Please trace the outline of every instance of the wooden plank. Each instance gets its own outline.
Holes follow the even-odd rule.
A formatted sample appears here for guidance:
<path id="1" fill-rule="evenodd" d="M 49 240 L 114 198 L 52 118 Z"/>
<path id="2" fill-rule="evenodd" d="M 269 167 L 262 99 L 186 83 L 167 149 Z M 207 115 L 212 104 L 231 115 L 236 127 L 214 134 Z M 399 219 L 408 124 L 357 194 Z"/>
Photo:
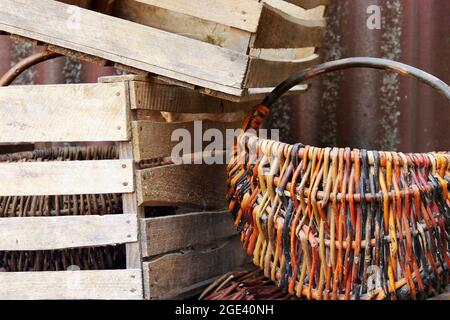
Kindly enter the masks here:
<path id="1" fill-rule="evenodd" d="M 170 122 L 136 121 L 132 121 L 133 147 L 136 162 L 146 159 L 153 159 L 171 156 L 172 151 L 175 146 L 180 143 L 178 135 L 174 138 L 178 140 L 172 140 L 172 135 L 175 130 L 182 130 L 192 138 L 190 142 L 191 153 L 194 152 L 195 137 L 201 139 L 206 131 L 212 129 L 218 129 L 225 138 L 227 129 L 237 129 L 241 127 L 242 122 L 224 122 L 204 120 L 203 121 L 177 122 Z M 203 142 L 202 149 L 206 146 L 212 142 Z"/>
<path id="2" fill-rule="evenodd" d="M 236 111 L 243 108 L 248 109 L 248 103 L 235 103 L 199 93 L 193 90 L 186 88 L 168 84 L 160 83 L 154 80 L 150 81 L 135 81 L 131 82 L 130 87 L 131 109 L 143 109 L 147 110 L 171 112 L 188 113 L 222 113 Z"/>
<path id="3" fill-rule="evenodd" d="M 298 19 L 315 20 L 322 20 L 325 10 L 325 6 L 323 5 L 305 8 L 288 2 L 290 1 L 280 0 L 261 0 L 266 4 L 273 8 L 275 8 L 285 13 L 286 14 Z"/>
<path id="4" fill-rule="evenodd" d="M 155 5 L 151 5 L 152 1 L 149 2 L 150 4 L 132 0 L 117 0 L 115 4 L 113 15 L 117 17 L 155 28 L 167 31 L 198 40 L 216 45 L 246 54 L 248 49 L 251 32 L 238 29 L 215 22 L 206 20 L 180 12 L 174 11 Z M 190 7 L 194 4 L 198 2 L 191 2 Z M 167 0 L 162 3 L 167 6 Z"/>
<path id="5" fill-rule="evenodd" d="M 198 0 L 194 1 L 186 0 L 136 0 L 139 2 L 161 7 L 170 10 L 186 14 L 195 17 L 215 22 L 251 32 L 256 32 L 262 7 L 260 3 L 254 1 L 242 0 Z"/>
<path id="6" fill-rule="evenodd" d="M 226 207 L 225 194 L 226 196 L 226 165 L 185 164 L 179 165 L 170 165 L 137 171 L 136 178 L 138 205 L 189 205 L 195 207 L 207 209 L 222 209 Z"/>
<path id="7" fill-rule="evenodd" d="M 84 247 L 92 247 L 97 246 L 112 245 L 137 241 L 137 220 L 135 215 L 127 214 L 113 214 L 115 215 L 95 216 L 97 215 L 81 216 L 35 217 L 24 217 L 4 218 L 0 219 L 0 250 L 5 251 L 49 250 Z"/>
<path id="8" fill-rule="evenodd" d="M 76 271 L 44 272 L 4 272 L 0 273 L 0 299 L 5 300 L 63 300 L 67 299 L 98 300 L 138 300 L 143 299 L 140 277 L 141 270 L 130 269 L 126 270 Z"/>
<path id="9" fill-rule="evenodd" d="M 66 26 L 72 14 L 67 11 L 68 6 L 59 2 L 48 0 L 42 0 L 38 2 L 30 0 L 3 0 L 0 9 L 0 30 L 28 37 L 51 44 L 92 55 L 146 71 L 177 79 L 228 93 L 240 95 L 248 60 L 247 56 L 230 50 L 160 30 L 80 8 L 79 17 L 83 23 L 75 30 Z M 142 39 L 151 39 L 151 41 L 142 41 Z"/>
<path id="10" fill-rule="evenodd" d="M 220 243 L 207 246 L 199 247 L 189 250 L 168 254 L 157 258 L 149 262 L 144 262 L 144 290 L 146 299 L 167 299 L 175 297 L 185 291 L 187 287 L 191 287 L 196 284 L 233 270 L 245 264 L 249 260 L 243 249 L 238 236 Z"/>
<path id="11" fill-rule="evenodd" d="M 245 86 L 250 88 L 276 86 L 286 79 L 294 73 L 307 68 L 317 63 L 320 57 L 316 54 L 312 54 L 310 57 L 294 60 L 271 60 L 259 58 L 251 58 L 249 68 L 248 75 Z"/>
<path id="12" fill-rule="evenodd" d="M 142 257 L 140 245 L 140 229 L 137 225 L 138 242 L 130 243 L 126 245 L 126 264 L 128 269 L 142 269 Z M 136 192 L 132 192 L 134 193 L 122 194 L 123 214 L 130 214 L 134 215 L 135 219 L 140 219 L 144 217 L 144 208 L 137 207 L 137 201 Z M 120 159 L 126 159 L 133 160 L 133 152 L 131 143 L 127 142 L 120 142 L 119 145 L 119 155 Z"/>
<path id="13" fill-rule="evenodd" d="M 86 194 L 129 193 L 134 192 L 133 170 L 133 162 L 130 160 L 100 160 L 96 161 L 68 161 L 34 162 L 0 163 L 0 180 L 4 182 L 0 184 L 0 196 L 57 195 Z"/>
<path id="14" fill-rule="evenodd" d="M 123 141 L 129 139 L 128 121 L 126 115 L 125 92 L 125 85 L 117 83 L 118 84 L 84 84 L 64 85 L 14 86 L 0 88 L 0 139 L 0 143 L 7 142 L 50 142 L 73 141 Z"/>
<path id="15" fill-rule="evenodd" d="M 149 257 L 164 253 L 202 244 L 207 244 L 217 240 L 227 238 L 238 233 L 234 226 L 233 219 L 227 211 L 219 211 L 217 212 L 209 212 L 191 213 L 172 216 L 168 216 L 151 218 L 141 220 L 142 240 L 142 249 L 144 257 Z"/>
<path id="16" fill-rule="evenodd" d="M 301 7 L 305 9 L 309 9 L 324 5 L 324 6 L 329 5 L 330 1 L 331 0 L 283 0 L 285 1 L 296 5 Z"/>
<path id="17" fill-rule="evenodd" d="M 321 46 L 323 40 L 325 29 L 325 21 L 322 19 L 315 20 L 299 18 L 275 7 L 265 4 L 262 12 L 261 21 L 252 47 L 257 48 L 290 48 L 313 47 Z"/>

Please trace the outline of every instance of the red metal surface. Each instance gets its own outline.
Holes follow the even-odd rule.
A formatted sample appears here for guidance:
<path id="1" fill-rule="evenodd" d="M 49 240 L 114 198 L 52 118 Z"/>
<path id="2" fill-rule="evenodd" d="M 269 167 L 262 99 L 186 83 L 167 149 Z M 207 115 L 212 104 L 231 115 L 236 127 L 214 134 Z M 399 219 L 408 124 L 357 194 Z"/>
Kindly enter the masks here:
<path id="1" fill-rule="evenodd" d="M 111 67 L 102 67 L 92 63 L 86 62 L 82 62 L 66 57 L 61 57 L 53 60 L 44 62 L 29 69 L 20 76 L 13 84 L 47 84 L 70 83 L 92 83 L 97 82 L 98 77 L 122 73 Z M 0 75 L 2 75 L 10 69 L 14 65 L 20 61 L 34 54 L 42 51 L 41 47 L 33 48 L 30 44 L 12 41 L 9 36 L 4 35 L 0 37 Z"/>
<path id="2" fill-rule="evenodd" d="M 0 79 L 0 86 L 7 86 L 11 84 L 16 78 L 20 76 L 21 73 L 34 66 L 42 62 L 50 60 L 60 56 L 60 54 L 52 52 L 47 51 L 43 51 L 34 54 L 29 57 L 22 60 L 15 65 L 3 75 Z"/>
<path id="3" fill-rule="evenodd" d="M 398 150 L 408 152 L 422 152 L 436 150 L 450 150 L 450 142 L 447 131 L 450 125 L 450 107 L 446 101 L 431 89 L 413 80 L 401 78 L 377 71 L 367 70 L 354 70 L 325 76 L 314 82 L 313 87 L 308 93 L 291 99 L 292 106 L 286 106 L 278 112 L 283 118 L 290 117 L 290 124 L 284 136 L 292 142 L 301 142 L 318 146 L 346 146 L 373 149 Z M 340 0 L 333 1 L 327 11 L 328 23 L 325 45 L 320 51 L 324 61 L 354 56 L 369 56 L 390 58 L 415 66 L 435 75 L 450 84 L 450 35 L 448 31 L 450 27 L 450 0 Z M 366 12 L 368 5 L 379 5 L 381 9 L 382 25 L 380 30 L 370 30 L 365 26 L 368 16 Z"/>

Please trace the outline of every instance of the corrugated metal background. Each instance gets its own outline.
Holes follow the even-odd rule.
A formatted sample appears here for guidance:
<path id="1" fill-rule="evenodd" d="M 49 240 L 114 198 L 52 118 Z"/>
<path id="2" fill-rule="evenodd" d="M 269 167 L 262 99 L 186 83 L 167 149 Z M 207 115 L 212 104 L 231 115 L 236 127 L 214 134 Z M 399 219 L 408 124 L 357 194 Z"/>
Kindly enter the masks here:
<path id="1" fill-rule="evenodd" d="M 299 97 L 290 98 L 292 104 L 283 103 L 276 111 L 275 124 L 282 126 L 286 119 L 290 120 L 288 126 L 284 125 L 283 137 L 290 142 L 299 142 L 319 146 L 328 146 L 353 147 L 410 152 L 419 152 L 437 150 L 450 150 L 449 130 L 450 126 L 450 104 L 432 89 L 414 80 L 375 70 L 357 69 L 323 76 L 313 83 L 313 88 L 307 93 Z M 321 51 L 322 59 L 326 61 L 353 56 L 368 56 L 389 58 L 415 66 L 435 75 L 450 84 L 450 0 L 340 0 L 332 2 L 327 12 L 328 22 L 325 44 Z M 369 30 L 365 24 L 368 18 L 367 9 L 369 5 L 377 5 L 381 7 L 382 24 L 380 30 Z"/>
<path id="2" fill-rule="evenodd" d="M 359 69 L 326 75 L 313 82 L 313 87 L 308 93 L 289 99 L 274 111 L 272 125 L 282 129 L 282 139 L 288 142 L 301 142 L 318 146 L 347 146 L 374 149 L 397 150 L 412 152 L 439 150 L 450 150 L 450 145 L 447 131 L 450 126 L 450 107 L 446 101 L 431 89 L 415 81 L 379 71 Z M 325 44 L 320 53 L 324 61 L 353 56 L 370 56 L 390 58 L 413 65 L 431 73 L 450 84 L 450 0 L 332 0 L 327 12 L 328 24 Z M 58 58 L 33 68 L 20 77 L 14 84 L 27 84 L 96 82 L 98 76 L 120 73 L 109 67 L 101 67 L 88 63 L 81 63 L 68 58 Z M 28 44 L 12 43 L 8 37 L 0 35 L 0 75 L 22 58 L 30 55 L 34 51 Z M 382 25 L 380 30 L 369 30 L 365 24 L 368 18 L 367 9 L 369 5 L 381 6 Z M 88 5 L 93 1 L 73 0 L 77 2 L 84 1 Z"/>

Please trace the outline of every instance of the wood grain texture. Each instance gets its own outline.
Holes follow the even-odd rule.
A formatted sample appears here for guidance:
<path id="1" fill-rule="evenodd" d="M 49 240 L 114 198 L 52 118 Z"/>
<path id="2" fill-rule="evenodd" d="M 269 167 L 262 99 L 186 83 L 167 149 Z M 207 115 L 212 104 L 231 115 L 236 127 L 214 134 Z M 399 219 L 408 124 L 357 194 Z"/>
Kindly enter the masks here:
<path id="1" fill-rule="evenodd" d="M 271 7 L 279 10 L 285 14 L 294 18 L 306 20 L 322 20 L 325 10 L 325 6 L 323 5 L 305 8 L 288 2 L 290 1 L 280 0 L 262 0 L 265 4 Z"/>
<path id="2" fill-rule="evenodd" d="M 165 84 L 150 78 L 146 81 L 132 81 L 130 84 L 130 91 L 131 109 L 140 109 L 158 111 L 184 113 L 221 113 L 237 111 L 243 108 L 248 108 L 249 102 L 237 103 L 202 94 L 197 91 L 187 88 L 169 84 Z"/>
<path id="3" fill-rule="evenodd" d="M 249 260 L 242 248 L 239 237 L 237 236 L 223 242 L 201 247 L 199 246 L 193 249 L 164 255 L 149 262 L 144 262 L 143 266 L 144 280 L 144 290 L 146 299 L 168 299 L 178 296 L 188 288 L 211 278 L 233 270 L 245 264 Z"/>
<path id="4" fill-rule="evenodd" d="M 96 215 L 82 216 L 35 217 L 0 218 L 0 233 L 2 236 L 0 239 L 0 251 L 50 250 L 84 247 L 90 247 L 119 244 L 133 242 L 137 242 L 137 220 L 135 215 L 128 214 L 114 214 L 116 215 L 94 216 Z"/>
<path id="5" fill-rule="evenodd" d="M 266 4 L 265 4 L 262 12 L 261 21 L 252 47 L 257 48 L 290 48 L 317 47 L 322 45 L 325 29 L 325 23 L 323 19 L 318 20 L 304 19 L 299 18 Z"/>
<path id="6" fill-rule="evenodd" d="M 141 270 L 130 269 L 128 270 L 75 271 L 45 272 L 4 272 L 0 273 L 0 300 L 59 300 L 70 299 L 93 300 L 138 300 L 143 299 L 142 287 L 142 280 L 140 276 Z"/>
<path id="7" fill-rule="evenodd" d="M 246 54 L 251 36 L 251 32 L 242 30 L 226 25 L 196 17 L 188 14 L 184 11 L 178 12 L 159 6 L 160 2 L 164 6 L 171 7 L 167 1 L 149 1 L 147 3 L 131 0 L 115 0 L 113 15 L 117 17 L 162 30 L 168 31 L 176 34 L 194 39 Z M 192 4 L 196 5 L 198 1 L 190 2 L 190 8 L 192 8 Z"/>
<path id="8" fill-rule="evenodd" d="M 126 265 L 128 269 L 142 269 L 142 257 L 140 243 L 140 229 L 139 224 L 136 229 L 138 241 L 131 243 L 126 244 Z M 139 220 L 144 217 L 144 208 L 137 206 L 137 199 L 136 192 L 121 195 L 122 199 L 123 213 L 133 215 L 135 219 Z M 119 156 L 121 160 L 124 159 L 133 160 L 133 155 L 132 144 L 129 142 L 120 142 L 118 148 L 119 146 Z"/>
<path id="9" fill-rule="evenodd" d="M 328 5 L 330 2 L 330 0 L 283 0 L 285 1 L 296 5 L 301 7 L 305 9 L 309 9 L 314 8 L 318 6 L 324 5 Z"/>
<path id="10" fill-rule="evenodd" d="M 47 0 L 36 1 L 28 0 L 3 0 L 0 9 L 0 30 L 19 35 L 32 38 L 46 43 L 81 52 L 154 73 L 188 82 L 208 88 L 239 95 L 245 74 L 248 57 L 234 51 L 153 28 L 83 9 L 79 13 L 81 23 L 79 28 L 67 24 L 72 14 L 67 10 L 68 6 L 59 2 Z M 142 39 L 151 39 L 151 41 L 142 41 Z"/>
<path id="11" fill-rule="evenodd" d="M 14 86 L 0 88 L 0 142 L 31 142 L 94 141 L 124 141 L 129 139 L 128 121 L 126 116 L 125 87 L 122 83 L 115 84 L 84 84 L 64 85 Z"/>
<path id="12" fill-rule="evenodd" d="M 216 212 L 203 212 L 151 218 L 141 220 L 142 240 L 142 249 L 144 257 L 149 257 L 168 252 L 201 244 L 207 244 L 217 240 L 227 238 L 238 233 L 234 225 L 233 220 L 229 213 L 225 211 L 218 211 Z"/>
<path id="13" fill-rule="evenodd" d="M 195 17 L 219 23 L 225 25 L 251 32 L 255 32 L 257 28 L 262 7 L 262 5 L 256 1 L 240 0 L 198 0 L 194 1 L 186 0 L 136 0 L 139 2 L 157 6 L 177 12 L 183 13 Z"/>
<path id="14" fill-rule="evenodd" d="M 49 195 L 92 194 L 119 193 L 130 193 L 134 191 L 133 164 L 132 160 L 101 160 L 97 161 L 70 161 L 36 162 L 0 163 L 0 180 L 4 182 L 0 184 L 0 196 L 16 196 Z"/>
<path id="15" fill-rule="evenodd" d="M 317 63 L 320 57 L 316 54 L 312 54 L 310 57 L 294 60 L 272 60 L 260 58 L 251 58 L 249 66 L 248 77 L 245 86 L 251 88 L 276 86 L 296 72 L 307 68 Z"/>
<path id="16" fill-rule="evenodd" d="M 201 140 L 206 131 L 211 129 L 215 130 L 219 130 L 223 137 L 225 137 L 227 128 L 234 130 L 241 127 L 242 122 L 224 122 L 204 120 L 203 121 L 177 122 L 170 122 L 136 121 L 132 121 L 133 146 L 135 161 L 138 162 L 145 159 L 153 159 L 171 156 L 172 151 L 175 146 L 180 143 L 178 135 L 173 138 L 178 140 L 172 140 L 172 134 L 177 130 L 183 130 L 184 134 L 189 134 L 191 138 L 191 153 L 194 152 L 194 142 L 196 135 Z M 207 146 L 210 142 L 203 142 L 202 149 Z"/>
<path id="17" fill-rule="evenodd" d="M 226 165 L 185 164 L 179 165 L 170 165 L 136 171 L 136 181 L 138 201 L 138 205 L 188 205 L 205 209 L 222 209 L 226 207 L 225 194 L 226 196 Z"/>

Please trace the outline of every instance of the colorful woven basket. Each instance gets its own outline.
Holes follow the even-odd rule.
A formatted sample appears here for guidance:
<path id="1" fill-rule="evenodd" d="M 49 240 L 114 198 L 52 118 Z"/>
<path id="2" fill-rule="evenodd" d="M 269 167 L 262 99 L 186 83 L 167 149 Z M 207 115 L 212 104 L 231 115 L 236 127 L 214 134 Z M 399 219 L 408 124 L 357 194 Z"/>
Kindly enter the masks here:
<path id="1" fill-rule="evenodd" d="M 404 75 L 412 76 L 440 91 L 450 102 L 450 87 L 435 77 L 420 70 L 401 63 L 375 58 L 349 58 L 319 65 L 295 74 L 276 88 L 246 120 L 241 134 L 233 148 L 233 156 L 228 167 L 228 204 L 236 224 L 240 229 L 244 248 L 253 258 L 254 264 L 262 269 L 265 275 L 290 294 L 311 299 L 422 299 L 447 285 L 450 265 L 449 248 L 449 210 L 450 153 L 405 154 L 398 152 L 370 151 L 346 148 L 319 148 L 300 144 L 290 145 L 271 140 L 260 139 L 252 129 L 259 129 L 274 102 L 292 87 L 321 74 L 347 68 L 368 67 L 392 71 Z"/>

